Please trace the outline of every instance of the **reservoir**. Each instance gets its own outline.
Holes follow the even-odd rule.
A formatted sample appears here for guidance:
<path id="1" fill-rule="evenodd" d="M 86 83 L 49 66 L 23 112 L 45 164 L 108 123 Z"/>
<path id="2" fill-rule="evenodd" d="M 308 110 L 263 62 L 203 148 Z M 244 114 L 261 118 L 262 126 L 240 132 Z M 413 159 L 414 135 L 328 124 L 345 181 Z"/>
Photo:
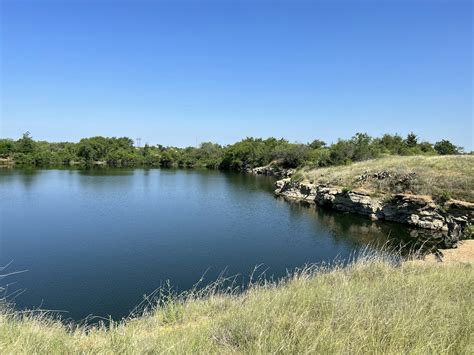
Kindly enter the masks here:
<path id="1" fill-rule="evenodd" d="M 257 265 L 257 275 L 264 273 L 263 277 L 276 279 L 305 264 L 346 260 L 358 250 L 369 245 L 376 248 L 390 240 L 409 241 L 409 230 L 400 225 L 370 221 L 362 217 L 286 202 L 273 196 L 275 178 L 205 170 L 125 169 L 62 170 L 36 170 L 0 169 L 0 266 L 10 265 L 2 273 L 26 271 L 0 279 L 0 286 L 7 287 L 7 295 L 14 299 L 16 309 L 43 309 L 59 311 L 62 318 L 79 321 L 89 316 L 110 317 L 118 320 L 129 315 L 134 308 L 156 289 L 169 284 L 177 292 L 188 290 L 201 279 L 201 286 L 215 280 L 222 274 L 243 285 Z"/>

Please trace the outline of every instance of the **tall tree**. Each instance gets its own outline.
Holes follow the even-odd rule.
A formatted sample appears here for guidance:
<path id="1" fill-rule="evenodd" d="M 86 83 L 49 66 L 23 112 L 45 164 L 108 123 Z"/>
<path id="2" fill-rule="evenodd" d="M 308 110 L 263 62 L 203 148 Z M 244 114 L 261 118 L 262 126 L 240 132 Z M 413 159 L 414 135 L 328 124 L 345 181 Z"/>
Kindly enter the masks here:
<path id="1" fill-rule="evenodd" d="M 412 148 L 416 147 L 418 142 L 418 138 L 417 135 L 412 132 L 408 134 L 406 139 L 405 140 L 406 145 L 410 148 Z"/>
<path id="2" fill-rule="evenodd" d="M 26 131 L 22 136 L 17 142 L 18 144 L 18 151 L 22 153 L 28 154 L 29 153 L 33 153 L 35 147 L 34 140 L 33 140 L 29 131 Z"/>

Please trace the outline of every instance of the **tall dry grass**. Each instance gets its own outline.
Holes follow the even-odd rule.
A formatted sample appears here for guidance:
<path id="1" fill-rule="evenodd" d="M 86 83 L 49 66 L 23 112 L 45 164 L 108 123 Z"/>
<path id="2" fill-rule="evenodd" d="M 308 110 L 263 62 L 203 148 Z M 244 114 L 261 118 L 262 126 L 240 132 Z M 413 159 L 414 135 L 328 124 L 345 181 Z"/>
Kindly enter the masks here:
<path id="1" fill-rule="evenodd" d="M 296 177 L 301 180 L 305 180 L 320 184 L 327 184 L 353 188 L 364 188 L 375 193 L 399 193 L 403 192 L 423 195 L 440 196 L 448 196 L 452 198 L 470 202 L 474 202 L 474 156 L 470 155 L 462 156 L 391 156 L 383 158 L 355 163 L 345 166 L 337 166 L 326 168 L 312 169 L 306 168 L 300 171 Z M 370 178 L 364 180 L 357 179 L 363 175 L 369 175 L 385 171 L 390 173 L 392 177 L 384 179 Z"/>
<path id="2" fill-rule="evenodd" d="M 474 271 L 471 265 L 455 264 L 443 266 L 436 266 L 411 263 L 395 264 L 383 258 L 365 257 L 345 267 L 310 267 L 295 273 L 279 283 L 257 282 L 244 293 L 227 292 L 213 288 L 189 294 L 183 298 L 165 298 L 160 306 L 137 318 L 105 326 L 81 326 L 65 325 L 45 314 L 19 314 L 4 307 L 0 315 L 0 353 L 104 353 L 349 353 L 353 354 L 380 353 L 388 354 L 413 353 L 441 353 L 466 354 L 474 352 Z"/>

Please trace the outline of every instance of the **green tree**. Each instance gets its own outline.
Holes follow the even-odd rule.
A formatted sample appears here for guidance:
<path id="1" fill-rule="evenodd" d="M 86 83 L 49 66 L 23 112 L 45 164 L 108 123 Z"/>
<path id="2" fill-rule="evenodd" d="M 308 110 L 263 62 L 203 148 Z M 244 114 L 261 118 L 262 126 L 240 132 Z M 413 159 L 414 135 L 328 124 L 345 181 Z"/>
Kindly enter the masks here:
<path id="1" fill-rule="evenodd" d="M 351 142 L 354 148 L 351 160 L 356 161 L 361 161 L 371 159 L 377 156 L 378 152 L 372 143 L 372 138 L 368 134 L 364 133 L 357 133 L 353 138 L 352 136 Z"/>
<path id="2" fill-rule="evenodd" d="M 418 138 L 417 135 L 412 132 L 408 134 L 406 139 L 405 140 L 405 144 L 410 148 L 414 148 L 416 147 L 418 142 Z"/>
<path id="3" fill-rule="evenodd" d="M 310 149 L 307 145 L 301 144 L 292 144 L 288 143 L 285 145 L 280 144 L 276 147 L 274 154 L 279 160 L 281 165 L 286 168 L 295 168 L 301 165 L 306 161 L 309 160 L 309 155 Z"/>
<path id="4" fill-rule="evenodd" d="M 351 162 L 353 157 L 355 148 L 353 142 L 346 140 L 339 139 L 335 144 L 330 145 L 330 161 L 331 165 L 347 164 Z"/>
<path id="5" fill-rule="evenodd" d="M 14 152 L 15 144 L 13 140 L 9 139 L 0 139 L 0 156 L 1 156 L 5 157 L 10 155 Z"/>
<path id="6" fill-rule="evenodd" d="M 35 143 L 31 136 L 30 132 L 28 131 L 27 130 L 17 142 L 18 146 L 18 152 L 26 154 L 33 153 L 33 152 L 35 148 Z"/>
<path id="7" fill-rule="evenodd" d="M 228 146 L 222 162 L 221 167 L 230 169 L 241 170 L 257 166 L 264 165 L 269 162 L 269 157 L 266 156 L 265 142 L 261 139 L 256 139 L 251 137 L 243 140 L 232 145 Z"/>
<path id="8" fill-rule="evenodd" d="M 200 146 L 194 153 L 199 164 L 202 166 L 214 169 L 218 168 L 222 162 L 224 154 L 223 148 L 219 144 L 215 144 L 210 142 L 203 142 Z"/>
<path id="9" fill-rule="evenodd" d="M 309 147 L 313 149 L 317 149 L 322 148 L 326 146 L 326 143 L 323 141 L 318 139 L 314 139 L 309 145 Z"/>
<path id="10" fill-rule="evenodd" d="M 405 143 L 402 137 L 397 134 L 393 135 L 389 134 L 384 134 L 382 137 L 374 140 L 374 145 L 378 146 L 378 148 L 381 153 L 399 155 L 404 155 L 409 154 Z"/>
<path id="11" fill-rule="evenodd" d="M 460 154 L 463 148 L 459 147 L 458 147 L 453 144 L 448 140 L 442 140 L 440 141 L 435 143 L 434 148 L 438 154 L 443 155 L 451 155 Z"/>
<path id="12" fill-rule="evenodd" d="M 167 150 L 165 150 L 161 155 L 160 164 L 164 167 L 171 167 L 173 164 L 173 157 L 171 153 Z"/>
<path id="13" fill-rule="evenodd" d="M 423 154 L 429 154 L 427 155 L 433 154 L 437 154 L 437 153 L 432 144 L 428 142 L 425 141 L 420 143 L 419 142 L 418 146 L 420 150 Z"/>

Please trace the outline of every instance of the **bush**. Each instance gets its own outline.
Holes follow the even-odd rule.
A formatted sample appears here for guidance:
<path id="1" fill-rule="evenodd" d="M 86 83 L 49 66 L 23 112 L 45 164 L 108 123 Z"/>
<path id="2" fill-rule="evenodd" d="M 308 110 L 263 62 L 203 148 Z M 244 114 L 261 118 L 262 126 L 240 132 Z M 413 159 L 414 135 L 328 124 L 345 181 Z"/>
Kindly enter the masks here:
<path id="1" fill-rule="evenodd" d="M 443 141 L 436 142 L 434 146 L 434 148 L 438 154 L 443 155 L 451 155 L 460 154 L 463 148 L 457 147 L 448 140 L 441 140 Z"/>

